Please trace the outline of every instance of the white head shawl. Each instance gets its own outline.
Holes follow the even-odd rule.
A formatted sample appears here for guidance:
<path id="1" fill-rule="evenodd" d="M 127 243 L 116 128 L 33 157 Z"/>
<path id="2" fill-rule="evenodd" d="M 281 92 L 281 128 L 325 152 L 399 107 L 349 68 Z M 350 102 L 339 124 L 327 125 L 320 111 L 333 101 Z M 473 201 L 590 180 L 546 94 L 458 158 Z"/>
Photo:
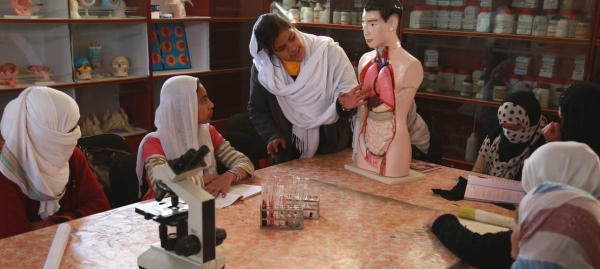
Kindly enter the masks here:
<path id="1" fill-rule="evenodd" d="M 358 85 L 351 63 L 341 47 L 331 38 L 303 33 L 295 29 L 304 47 L 304 58 L 301 64 L 301 71 L 295 80 L 286 72 L 279 59 L 274 57 L 273 62 L 265 50 L 258 51 L 258 44 L 253 31 L 249 47 L 250 53 L 253 57 L 253 62 L 259 73 L 258 80 L 269 92 L 276 96 L 278 102 L 285 116 L 293 125 L 292 131 L 293 135 L 292 139 L 304 157 L 311 157 L 316 153 L 319 143 L 319 126 L 335 123 L 338 119 L 336 108 L 337 98 L 340 92 L 346 92 Z"/>
<path id="2" fill-rule="evenodd" d="M 11 101 L 5 108 L 0 125 L 1 135 L 6 140 L 1 152 L 0 171 L 10 180 L 19 186 L 23 193 L 33 200 L 40 201 L 40 207 L 38 213 L 43 220 L 60 210 L 59 200 L 64 195 L 65 187 L 69 179 L 69 161 L 81 133 L 77 123 L 80 117 L 77 103 L 65 93 L 46 87 L 28 87 L 16 99 Z"/>
<path id="3" fill-rule="evenodd" d="M 159 139 L 166 156 L 165 157 L 169 160 L 177 158 L 183 155 L 190 149 L 199 149 L 202 145 L 206 145 L 210 151 L 205 158 L 207 166 L 199 174 L 216 174 L 216 162 L 214 154 L 214 150 L 209 130 L 210 124 L 198 124 L 198 109 L 197 92 L 199 80 L 193 77 L 183 75 L 170 78 L 163 84 L 160 95 L 160 103 L 155 115 L 155 125 L 158 131 L 150 133 L 144 137 L 138 149 L 136 173 L 141 186 L 143 178 L 142 178 L 145 160 L 142 159 L 142 152 L 145 142 L 152 137 Z"/>
<path id="4" fill-rule="evenodd" d="M 544 182 L 553 182 L 562 183 L 583 190 L 592 194 L 596 199 L 600 199 L 600 161 L 598 157 L 590 147 L 585 144 L 576 142 L 552 142 L 539 147 L 529 158 L 525 160 L 522 176 L 522 186 L 527 193 Z"/>

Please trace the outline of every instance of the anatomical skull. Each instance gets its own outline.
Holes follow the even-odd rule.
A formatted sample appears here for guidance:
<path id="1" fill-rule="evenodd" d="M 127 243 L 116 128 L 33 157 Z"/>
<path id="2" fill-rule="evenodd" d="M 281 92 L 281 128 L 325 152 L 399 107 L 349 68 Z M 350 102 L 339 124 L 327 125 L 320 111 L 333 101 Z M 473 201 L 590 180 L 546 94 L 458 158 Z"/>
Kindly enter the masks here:
<path id="1" fill-rule="evenodd" d="M 126 77 L 128 76 L 129 62 L 126 57 L 122 56 L 118 55 L 120 56 L 115 56 L 112 60 L 111 64 L 112 66 L 112 75 L 116 77 Z"/>

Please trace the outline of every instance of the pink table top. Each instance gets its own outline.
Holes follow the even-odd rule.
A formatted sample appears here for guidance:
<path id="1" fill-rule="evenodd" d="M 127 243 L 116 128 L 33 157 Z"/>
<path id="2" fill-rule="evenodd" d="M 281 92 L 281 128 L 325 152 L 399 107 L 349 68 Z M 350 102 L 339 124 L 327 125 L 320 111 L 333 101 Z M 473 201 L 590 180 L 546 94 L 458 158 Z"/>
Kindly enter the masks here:
<path id="1" fill-rule="evenodd" d="M 278 176 L 296 175 L 311 178 L 309 185 L 310 192 L 321 196 L 321 217 L 317 220 L 306 220 L 304 229 L 296 231 L 270 230 L 259 230 L 259 213 L 260 195 L 236 203 L 229 207 L 216 211 L 216 225 L 226 229 L 228 237 L 216 252 L 226 257 L 226 268 L 438 268 L 462 266 L 455 256 L 443 247 L 424 225 L 437 210 L 455 212 L 458 205 L 470 205 L 505 215 L 511 215 L 508 211 L 493 205 L 467 201 L 451 202 L 431 194 L 431 187 L 449 189 L 457 183 L 451 178 L 457 175 L 467 175 L 468 172 L 445 168 L 428 173 L 425 180 L 390 186 L 355 174 L 343 168 L 343 164 L 349 162 L 350 151 L 345 151 L 338 154 L 294 161 L 289 163 L 258 170 L 253 184 L 259 184 L 263 180 Z M 73 229 L 60 268 L 137 268 L 137 256 L 149 248 L 152 243 L 158 242 L 158 223 L 143 218 L 134 212 L 134 204 L 69 222 Z M 0 240 L 0 268 L 42 268 L 57 228 L 54 226 Z"/>

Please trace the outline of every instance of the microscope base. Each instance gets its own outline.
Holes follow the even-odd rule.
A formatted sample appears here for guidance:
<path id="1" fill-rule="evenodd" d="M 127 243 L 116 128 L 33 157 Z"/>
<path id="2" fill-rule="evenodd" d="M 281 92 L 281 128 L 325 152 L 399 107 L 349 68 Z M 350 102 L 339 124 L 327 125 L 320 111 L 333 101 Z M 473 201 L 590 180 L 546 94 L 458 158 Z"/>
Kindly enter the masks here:
<path id="1" fill-rule="evenodd" d="M 175 253 L 167 251 L 160 247 L 160 243 L 155 243 L 146 251 L 138 257 L 137 261 L 139 268 L 151 269 L 158 268 L 198 269 L 222 269 L 225 265 L 225 257 L 217 254 L 216 259 L 202 264 L 185 257 L 177 255 Z"/>

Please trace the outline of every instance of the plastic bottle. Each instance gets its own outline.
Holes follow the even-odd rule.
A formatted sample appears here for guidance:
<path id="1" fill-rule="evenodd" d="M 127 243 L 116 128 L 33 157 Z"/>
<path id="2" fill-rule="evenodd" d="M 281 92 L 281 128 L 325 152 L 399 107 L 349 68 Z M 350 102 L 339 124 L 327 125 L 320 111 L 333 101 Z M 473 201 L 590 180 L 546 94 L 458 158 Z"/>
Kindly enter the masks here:
<path id="1" fill-rule="evenodd" d="M 448 25 L 448 29 L 457 30 L 461 30 L 462 28 L 462 23 L 464 11 L 464 7 L 462 6 L 454 6 L 451 11 L 450 14 L 449 24 Z"/>
<path id="2" fill-rule="evenodd" d="M 436 47 L 430 46 L 428 46 L 425 51 L 424 64 L 427 67 L 437 67 L 439 62 L 439 53 Z"/>
<path id="3" fill-rule="evenodd" d="M 465 152 L 465 160 L 469 162 L 475 162 L 477 158 L 478 154 L 478 141 L 475 133 L 471 133 L 470 137 L 467 140 Z"/>
<path id="4" fill-rule="evenodd" d="M 523 91 L 526 91 L 531 92 L 533 88 L 534 80 L 533 82 L 533 77 L 529 75 L 524 75 L 522 79 L 523 85 Z"/>
<path id="5" fill-rule="evenodd" d="M 353 25 L 358 25 L 358 19 L 359 13 L 357 11 L 353 10 L 350 13 L 351 20 L 350 24 Z"/>
<path id="6" fill-rule="evenodd" d="M 558 0 L 543 0 L 542 8 L 545 9 L 557 9 L 558 7 Z"/>
<path id="7" fill-rule="evenodd" d="M 450 18 L 450 7 L 448 6 L 441 6 L 440 9 L 437 14 L 437 22 L 436 27 L 440 29 L 447 29 L 448 27 L 449 22 Z"/>
<path id="8" fill-rule="evenodd" d="M 481 11 L 481 7 L 478 5 L 477 1 L 471 0 L 467 3 L 467 7 L 464 10 L 464 18 L 463 22 L 462 29 L 467 30 L 475 30 L 475 27 L 477 23 L 477 18 Z"/>
<path id="9" fill-rule="evenodd" d="M 544 109 L 548 108 L 549 106 L 550 99 L 548 98 L 550 97 L 549 86 L 547 83 L 541 83 L 539 87 L 538 89 L 537 87 L 536 97 L 540 103 L 541 108 Z"/>
<path id="10" fill-rule="evenodd" d="M 585 39 L 589 38 L 589 35 L 591 18 L 587 17 L 576 23 L 576 29 L 575 38 L 580 39 Z"/>
<path id="11" fill-rule="evenodd" d="M 442 89 L 447 90 L 453 90 L 454 88 L 454 83 L 456 72 L 455 74 L 455 69 L 451 67 L 447 67 L 444 71 L 444 72 L 442 76 Z"/>
<path id="12" fill-rule="evenodd" d="M 568 17 L 563 17 L 558 21 L 556 29 L 556 37 L 565 38 L 567 38 L 569 25 Z"/>
<path id="13" fill-rule="evenodd" d="M 314 21 L 314 9 L 309 7 L 306 7 L 304 13 L 303 22 L 309 23 L 313 23 Z"/>
<path id="14" fill-rule="evenodd" d="M 531 62 L 531 57 L 529 56 L 517 56 L 515 60 L 515 66 L 513 72 L 514 74 L 521 75 L 526 75 L 528 74 Z"/>
<path id="15" fill-rule="evenodd" d="M 483 89 L 485 86 L 487 78 L 486 78 L 485 74 L 482 74 L 473 90 L 473 91 L 476 95 L 475 96 L 476 99 L 483 99 Z"/>
<path id="16" fill-rule="evenodd" d="M 324 7 L 323 11 L 320 12 L 320 22 L 323 23 L 331 23 L 330 16 L 330 9 Z"/>
<path id="17" fill-rule="evenodd" d="M 574 67 L 572 75 L 572 80 L 583 80 L 584 76 L 585 67 L 587 52 L 584 50 L 578 53 L 574 60 Z"/>
<path id="18" fill-rule="evenodd" d="M 510 88 L 511 93 L 514 92 L 521 90 L 516 87 L 517 84 L 520 80 L 520 76 L 514 73 L 509 75 L 508 88 Z"/>
<path id="19" fill-rule="evenodd" d="M 468 79 L 469 80 L 471 80 L 471 77 L 466 69 L 459 69 L 455 76 L 454 86 L 454 90 L 457 91 L 461 92 L 463 88 L 463 82 Z"/>
<path id="20" fill-rule="evenodd" d="M 464 80 L 462 84 L 461 96 L 471 96 L 473 92 L 473 83 L 471 79 L 469 78 L 468 78 Z"/>
<path id="21" fill-rule="evenodd" d="M 410 14 L 409 24 L 409 28 L 427 28 L 427 24 L 425 20 L 427 16 L 426 11 L 426 7 L 424 6 L 415 6 L 413 10 Z"/>
<path id="22" fill-rule="evenodd" d="M 514 23 L 513 19 L 514 19 L 509 9 L 505 8 L 498 8 L 498 13 L 495 18 L 495 24 L 494 31 L 492 32 L 499 34 L 509 34 L 513 33 L 513 23 Z"/>
<path id="23" fill-rule="evenodd" d="M 557 16 L 553 16 L 548 22 L 547 36 L 550 37 L 554 37 L 556 36 L 558 23 L 560 19 L 561 18 Z"/>
<path id="24" fill-rule="evenodd" d="M 297 7 L 292 7 L 290 10 L 290 20 L 294 21 L 295 22 L 300 22 L 300 9 Z"/>
<path id="25" fill-rule="evenodd" d="M 345 10 L 341 12 L 340 23 L 343 25 L 350 25 L 351 21 L 351 15 L 349 11 Z"/>
<path id="26" fill-rule="evenodd" d="M 568 18 L 568 28 L 567 37 L 570 38 L 575 38 L 576 36 L 576 31 L 578 20 L 578 15 L 571 11 L 567 12 L 565 12 L 565 14 Z"/>
<path id="27" fill-rule="evenodd" d="M 563 85 L 563 81 L 559 78 L 553 78 L 550 80 L 549 89 L 549 94 L 550 102 L 552 105 L 557 104 L 559 100 L 555 100 L 556 92 L 560 87 L 561 89 Z"/>
<path id="28" fill-rule="evenodd" d="M 333 24 L 341 24 L 341 13 L 343 13 L 339 10 L 334 10 L 333 13 Z"/>
<path id="29" fill-rule="evenodd" d="M 439 75 L 438 76 L 438 71 L 435 69 L 431 69 L 428 75 L 427 82 L 427 87 L 426 91 L 429 92 L 438 92 L 441 84 L 441 79 Z"/>
<path id="30" fill-rule="evenodd" d="M 477 19 L 476 31 L 479 32 L 490 32 L 490 25 L 491 15 L 489 11 L 489 8 L 485 6 L 481 8 L 481 12 L 478 14 Z"/>
<path id="31" fill-rule="evenodd" d="M 315 23 L 317 23 L 321 22 L 321 16 L 320 16 L 323 9 L 320 3 L 318 1 L 314 9 L 313 10 L 313 18 Z"/>
<path id="32" fill-rule="evenodd" d="M 556 54 L 557 52 L 555 48 L 549 47 L 548 48 L 547 47 L 542 55 L 542 64 L 540 68 L 539 76 L 541 77 L 550 78 L 554 77 L 556 62 Z"/>
<path id="33" fill-rule="evenodd" d="M 519 15 L 518 18 L 518 23 L 517 27 L 516 34 L 525 35 L 531 35 L 532 33 L 532 28 L 534 17 L 534 10 L 532 9 L 523 9 Z"/>
<path id="34" fill-rule="evenodd" d="M 548 25 L 547 18 L 544 13 L 545 12 L 539 12 L 534 18 L 532 28 L 532 35 L 535 36 L 546 36 L 547 34 Z"/>
<path id="35" fill-rule="evenodd" d="M 506 85 L 502 82 L 497 83 L 499 84 L 494 85 L 493 90 L 493 95 L 492 99 L 495 101 L 499 101 L 500 102 L 504 101 L 504 100 L 508 94 L 508 91 Z"/>

